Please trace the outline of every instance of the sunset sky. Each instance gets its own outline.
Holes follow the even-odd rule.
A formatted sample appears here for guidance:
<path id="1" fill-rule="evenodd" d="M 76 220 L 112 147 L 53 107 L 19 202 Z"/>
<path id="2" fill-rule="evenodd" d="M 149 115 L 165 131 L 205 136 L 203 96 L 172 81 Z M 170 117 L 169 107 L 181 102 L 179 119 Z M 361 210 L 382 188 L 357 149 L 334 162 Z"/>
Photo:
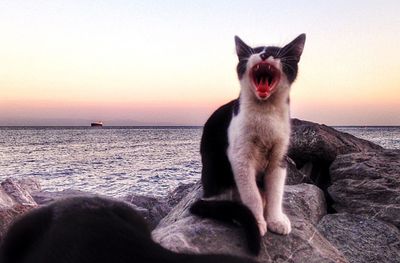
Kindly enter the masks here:
<path id="1" fill-rule="evenodd" d="M 400 0 L 375 1 L 371 0 L 333 1 L 315 0 L 291 1 L 187 0 L 173 1 L 169 0 L 151 1 L 118 0 L 102 1 L 81 0 L 77 1 L 8 0 L 0 2 L 0 125 L 87 125 L 89 121 L 102 120 L 109 125 L 202 125 L 214 109 L 238 96 L 239 88 L 235 70 L 237 60 L 233 39 L 236 34 L 250 45 L 284 45 L 301 33 L 307 33 L 307 40 L 300 64 L 299 77 L 292 86 L 291 107 L 292 117 L 333 125 L 400 125 Z"/>

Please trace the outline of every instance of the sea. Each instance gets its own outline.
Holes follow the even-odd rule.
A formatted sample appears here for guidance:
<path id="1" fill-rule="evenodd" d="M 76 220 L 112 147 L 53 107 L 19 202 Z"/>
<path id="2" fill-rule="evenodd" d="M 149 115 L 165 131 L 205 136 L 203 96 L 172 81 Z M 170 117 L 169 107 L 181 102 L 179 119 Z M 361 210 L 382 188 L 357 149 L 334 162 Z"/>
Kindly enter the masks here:
<path id="1" fill-rule="evenodd" d="M 105 127 L 101 128 L 81 127 L 0 127 L 0 181 L 9 178 L 36 178 L 41 184 L 43 191 L 61 191 L 67 189 L 79 190 L 114 197 L 120 197 L 133 194 L 163 197 L 182 183 L 194 183 L 200 178 L 201 168 L 199 149 L 202 127 Z M 361 138 L 369 140 L 389 149 L 400 149 L 400 127 L 347 127 L 334 127 L 338 130 L 349 133 Z"/>

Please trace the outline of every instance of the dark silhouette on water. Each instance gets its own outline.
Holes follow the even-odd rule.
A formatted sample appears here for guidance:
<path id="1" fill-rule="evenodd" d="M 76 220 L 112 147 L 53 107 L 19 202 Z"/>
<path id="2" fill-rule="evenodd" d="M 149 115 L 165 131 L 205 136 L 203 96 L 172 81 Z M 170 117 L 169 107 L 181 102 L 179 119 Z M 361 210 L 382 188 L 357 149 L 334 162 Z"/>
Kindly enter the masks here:
<path id="1" fill-rule="evenodd" d="M 91 123 L 91 127 L 102 127 L 103 126 L 103 122 L 102 121 L 99 121 Z"/>

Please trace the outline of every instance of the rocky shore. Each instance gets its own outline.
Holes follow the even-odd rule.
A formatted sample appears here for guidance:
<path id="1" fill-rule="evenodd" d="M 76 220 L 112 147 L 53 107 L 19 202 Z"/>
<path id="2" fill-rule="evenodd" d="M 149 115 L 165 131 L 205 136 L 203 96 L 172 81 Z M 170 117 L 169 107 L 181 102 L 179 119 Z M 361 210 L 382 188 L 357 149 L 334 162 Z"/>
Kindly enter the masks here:
<path id="1" fill-rule="evenodd" d="M 285 189 L 284 208 L 291 220 L 293 229 L 290 235 L 282 236 L 269 232 L 263 237 L 262 251 L 257 259 L 261 262 L 400 262 L 400 150 L 388 150 L 370 142 L 336 130 L 324 125 L 293 119 L 291 145 L 287 159 L 288 169 L 287 185 Z M 197 183 L 180 186 L 161 200 L 147 196 L 139 196 L 134 193 L 121 199 L 134 205 L 145 218 L 153 229 L 153 238 L 166 248 L 176 251 L 187 251 L 195 253 L 216 252 L 238 255 L 248 255 L 246 251 L 241 228 L 233 225 L 221 224 L 211 220 L 201 219 L 191 215 L 188 210 L 192 202 L 201 197 L 202 193 L 201 185 Z M 16 217 L 33 208 L 63 197 L 87 194 L 82 192 L 71 190 L 60 192 L 44 192 L 36 181 L 7 179 L 0 184 L 0 239 L 9 225 Z"/>

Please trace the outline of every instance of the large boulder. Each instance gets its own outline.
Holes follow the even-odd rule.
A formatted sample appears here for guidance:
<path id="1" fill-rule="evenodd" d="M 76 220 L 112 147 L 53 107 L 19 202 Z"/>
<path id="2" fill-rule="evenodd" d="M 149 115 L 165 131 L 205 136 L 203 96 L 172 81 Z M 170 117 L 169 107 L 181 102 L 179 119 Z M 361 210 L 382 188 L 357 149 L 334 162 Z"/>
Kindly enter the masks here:
<path id="1" fill-rule="evenodd" d="M 167 195 L 167 202 L 171 208 L 171 209 L 177 205 L 185 196 L 191 192 L 195 184 L 196 183 L 188 183 L 184 184 L 181 184 L 171 192 Z"/>
<path id="2" fill-rule="evenodd" d="M 2 182 L 1 183 L 1 188 L 0 188 L 4 194 L 6 200 L 12 200 L 12 204 L 15 204 L 27 206 L 34 206 L 38 205 L 36 203 L 30 194 L 30 190 L 25 184 L 13 179 L 8 178 Z M 7 206 L 11 204 L 7 202 L 6 202 Z"/>
<path id="3" fill-rule="evenodd" d="M 149 196 L 130 194 L 120 199 L 133 205 L 138 212 L 146 219 L 152 229 L 156 227 L 160 220 L 167 215 L 170 211 L 190 190 L 190 188 L 195 184 L 181 184 L 164 198 L 157 198 Z M 17 180 L 19 181 L 11 180 L 6 180 L 3 184 L 6 186 L 10 184 L 14 186 L 9 189 L 17 188 L 20 191 L 24 191 L 23 196 L 17 192 L 16 197 L 21 199 L 21 196 L 29 197 L 34 204 L 44 205 L 57 200 L 77 196 L 96 196 L 96 194 L 73 189 L 67 189 L 60 191 L 42 191 L 40 185 L 36 180 L 30 179 Z M 2 203 L 5 203 L 5 201 L 2 202 L 0 197 L 0 208 Z M 10 213 L 10 219 L 12 216 Z M 11 190 L 7 192 L 11 192 Z"/>
<path id="4" fill-rule="evenodd" d="M 318 231 L 314 225 L 322 216 L 326 214 L 323 192 L 313 185 L 301 184 L 286 187 L 284 202 L 285 209 L 292 222 L 292 233 L 287 236 L 283 236 L 268 232 L 262 241 L 262 251 L 257 259 L 262 262 L 347 262 L 340 252 L 327 241 Z M 164 218 L 152 233 L 154 239 L 166 248 L 180 252 L 205 253 L 223 253 L 242 256 L 249 256 L 241 227 L 220 223 L 213 220 L 203 219 L 190 214 L 189 208 L 193 202 L 202 196 L 201 184 L 196 184 L 186 197 Z"/>
<path id="5" fill-rule="evenodd" d="M 136 210 L 145 218 L 149 225 L 152 230 L 157 226 L 161 219 L 165 217 L 173 208 L 177 204 L 181 201 L 181 199 L 189 193 L 194 184 L 192 183 L 190 184 L 181 184 L 164 198 L 158 198 L 147 196 L 141 195 L 131 194 L 122 198 L 122 200 L 134 205 L 137 209 Z"/>
<path id="6" fill-rule="evenodd" d="M 37 204 L 42 205 L 61 199 L 77 196 L 90 195 L 94 195 L 92 194 L 87 192 L 79 191 L 81 190 L 69 189 L 64 189 L 66 190 L 58 191 L 36 191 L 32 193 L 31 194 Z"/>
<path id="7" fill-rule="evenodd" d="M 383 148 L 369 141 L 361 139 L 347 133 L 341 132 L 327 126 L 307 121 L 292 119 L 292 130 L 288 155 L 296 164 L 297 168 L 314 184 L 323 190 L 328 203 L 328 212 L 334 212 L 331 206 L 332 202 L 331 198 L 327 192 L 327 188 L 331 185 L 329 170 L 331 163 L 335 160 L 338 155 L 348 153 L 370 151 L 381 151 Z"/>
<path id="8" fill-rule="evenodd" d="M 19 181 L 12 179 L 7 179 L 0 183 L 0 241 L 7 228 L 12 221 L 19 215 L 37 206 L 36 202 L 34 200 L 30 194 L 30 190 L 33 188 L 37 189 L 38 184 L 37 184 L 32 181 Z"/>
<path id="9" fill-rule="evenodd" d="M 297 169 L 296 163 L 290 158 L 288 157 L 286 157 L 287 169 L 287 173 L 286 184 L 289 185 L 293 185 L 305 183 L 310 183 L 312 182 L 310 176 L 302 171 Z"/>
<path id="10" fill-rule="evenodd" d="M 154 229 L 157 225 L 161 219 L 165 217 L 171 209 L 167 202 L 158 199 L 154 197 L 139 195 L 132 194 L 127 196 L 123 198 L 123 200 L 137 207 L 139 209 L 136 209 L 145 219 L 149 225 L 150 229 Z"/>
<path id="11" fill-rule="evenodd" d="M 384 220 L 400 227 L 400 150 L 385 150 L 377 152 L 367 152 L 342 155 L 338 156 L 330 169 L 332 185 L 327 189 L 334 202 L 333 207 L 339 212 L 345 212 L 365 215 Z"/>
<path id="12" fill-rule="evenodd" d="M 16 180 L 12 179 L 7 179 L 9 180 L 17 182 L 18 185 L 31 194 L 42 190 L 41 184 L 40 183 L 38 179 L 30 177 L 26 178 L 24 178 Z"/>
<path id="13" fill-rule="evenodd" d="M 322 218 L 318 225 L 318 228 L 322 235 L 338 248 L 349 261 L 353 263 L 376 262 L 384 263 L 399 262 L 400 258 L 400 231 L 392 225 L 379 220 L 358 215 L 346 214 L 329 214 Z"/>
<path id="14" fill-rule="evenodd" d="M 382 150 L 382 147 L 366 140 L 358 138 L 348 133 L 338 131 L 331 127 L 321 124 L 295 119 L 291 120 L 292 127 L 291 140 L 290 144 L 289 155 L 297 164 L 301 166 L 308 162 L 318 162 L 322 161 L 330 163 L 334 161 L 337 155 L 349 153 L 376 150 Z"/>
<path id="15" fill-rule="evenodd" d="M 323 192 L 315 186 L 310 184 L 299 184 L 301 185 L 287 186 L 285 189 L 284 201 L 283 203 L 284 209 L 290 218 L 297 218 L 297 219 L 310 221 L 315 226 L 321 219 L 321 218 L 327 214 L 327 209 L 325 200 Z"/>

